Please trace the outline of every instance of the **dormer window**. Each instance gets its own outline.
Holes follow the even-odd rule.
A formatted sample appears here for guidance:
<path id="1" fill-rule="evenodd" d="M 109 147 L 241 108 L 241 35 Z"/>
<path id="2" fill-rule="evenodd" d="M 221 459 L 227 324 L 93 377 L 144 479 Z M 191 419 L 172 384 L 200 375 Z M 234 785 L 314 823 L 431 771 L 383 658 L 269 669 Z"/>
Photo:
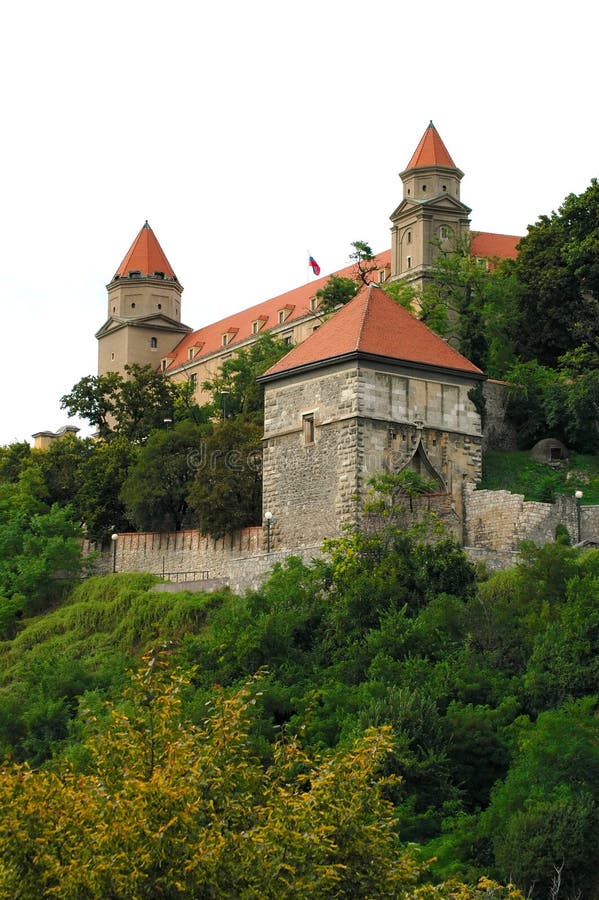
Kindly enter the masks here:
<path id="1" fill-rule="evenodd" d="M 239 329 L 237 328 L 229 328 L 227 332 L 223 333 L 222 338 L 222 346 L 226 346 L 232 342 L 238 333 Z"/>
<path id="2" fill-rule="evenodd" d="M 386 273 L 384 269 L 380 269 L 378 274 L 379 276 L 379 283 L 383 283 L 384 282 L 386 277 Z"/>
<path id="3" fill-rule="evenodd" d="M 251 324 L 252 334 L 258 334 L 264 326 L 268 320 L 268 316 L 262 315 L 257 317 L 257 319 L 253 320 Z"/>
<path id="4" fill-rule="evenodd" d="M 283 324 L 287 319 L 294 309 L 294 305 L 289 304 L 278 310 L 278 323 Z"/>
<path id="5" fill-rule="evenodd" d="M 312 297 L 310 300 L 310 311 L 314 312 L 315 311 L 316 311 L 319 305 L 319 302 L 317 297 Z"/>
<path id="6" fill-rule="evenodd" d="M 165 372 L 168 364 L 168 360 L 165 358 L 161 360 L 161 371 L 164 372 Z"/>
<path id="7" fill-rule="evenodd" d="M 140 278 L 142 274 L 140 270 L 133 270 L 129 271 L 128 276 L 130 278 Z"/>
<path id="8" fill-rule="evenodd" d="M 165 273 L 163 272 L 157 271 L 153 273 L 155 278 L 163 280 L 165 277 Z"/>

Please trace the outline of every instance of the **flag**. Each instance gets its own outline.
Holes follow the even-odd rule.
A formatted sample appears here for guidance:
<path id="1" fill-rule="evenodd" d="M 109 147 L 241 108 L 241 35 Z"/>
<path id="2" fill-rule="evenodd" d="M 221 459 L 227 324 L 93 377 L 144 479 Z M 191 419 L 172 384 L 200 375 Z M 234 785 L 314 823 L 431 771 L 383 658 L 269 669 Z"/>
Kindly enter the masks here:
<path id="1" fill-rule="evenodd" d="M 309 258 L 309 265 L 312 269 L 314 274 L 317 276 L 320 274 L 320 267 L 316 261 L 311 255 Z"/>

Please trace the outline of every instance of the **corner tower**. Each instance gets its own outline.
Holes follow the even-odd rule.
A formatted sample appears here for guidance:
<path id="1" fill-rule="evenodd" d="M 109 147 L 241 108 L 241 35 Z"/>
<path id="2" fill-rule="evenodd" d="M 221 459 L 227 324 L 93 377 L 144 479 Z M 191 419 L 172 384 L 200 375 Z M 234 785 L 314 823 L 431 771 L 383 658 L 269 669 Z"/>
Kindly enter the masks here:
<path id="1" fill-rule="evenodd" d="M 181 322 L 181 297 L 183 288 L 150 226 L 146 220 L 108 286 L 108 319 L 96 334 L 99 344 L 98 373 L 103 374 L 112 371 L 124 374 L 124 366 L 133 364 L 158 366 L 161 361 L 191 329 Z"/>
<path id="2" fill-rule="evenodd" d="M 460 199 L 460 183 L 464 173 L 456 166 L 431 120 L 405 170 L 399 174 L 403 184 L 403 199 L 391 216 L 392 230 L 391 279 L 405 279 L 418 289 L 422 288 L 439 249 L 450 249 L 458 245 L 469 233 L 469 215 L 471 211 Z"/>

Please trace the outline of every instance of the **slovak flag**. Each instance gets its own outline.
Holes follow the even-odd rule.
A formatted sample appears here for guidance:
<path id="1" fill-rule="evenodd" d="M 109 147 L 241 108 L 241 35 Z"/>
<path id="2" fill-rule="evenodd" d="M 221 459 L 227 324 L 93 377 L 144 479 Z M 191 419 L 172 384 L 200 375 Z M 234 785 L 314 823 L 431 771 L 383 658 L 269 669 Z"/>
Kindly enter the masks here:
<path id="1" fill-rule="evenodd" d="M 312 268 L 314 275 L 318 276 L 320 273 L 320 267 L 316 261 L 311 255 L 309 258 L 309 266 Z"/>

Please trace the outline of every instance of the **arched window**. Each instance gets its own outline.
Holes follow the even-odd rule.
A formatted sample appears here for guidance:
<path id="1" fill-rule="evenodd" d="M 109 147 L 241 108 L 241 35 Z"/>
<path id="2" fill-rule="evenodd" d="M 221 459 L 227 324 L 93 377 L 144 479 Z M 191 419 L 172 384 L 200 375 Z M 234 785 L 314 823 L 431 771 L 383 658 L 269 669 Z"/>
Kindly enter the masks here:
<path id="1" fill-rule="evenodd" d="M 156 337 L 151 337 L 150 340 L 150 348 L 153 349 L 157 349 L 158 345 L 158 342 Z"/>

